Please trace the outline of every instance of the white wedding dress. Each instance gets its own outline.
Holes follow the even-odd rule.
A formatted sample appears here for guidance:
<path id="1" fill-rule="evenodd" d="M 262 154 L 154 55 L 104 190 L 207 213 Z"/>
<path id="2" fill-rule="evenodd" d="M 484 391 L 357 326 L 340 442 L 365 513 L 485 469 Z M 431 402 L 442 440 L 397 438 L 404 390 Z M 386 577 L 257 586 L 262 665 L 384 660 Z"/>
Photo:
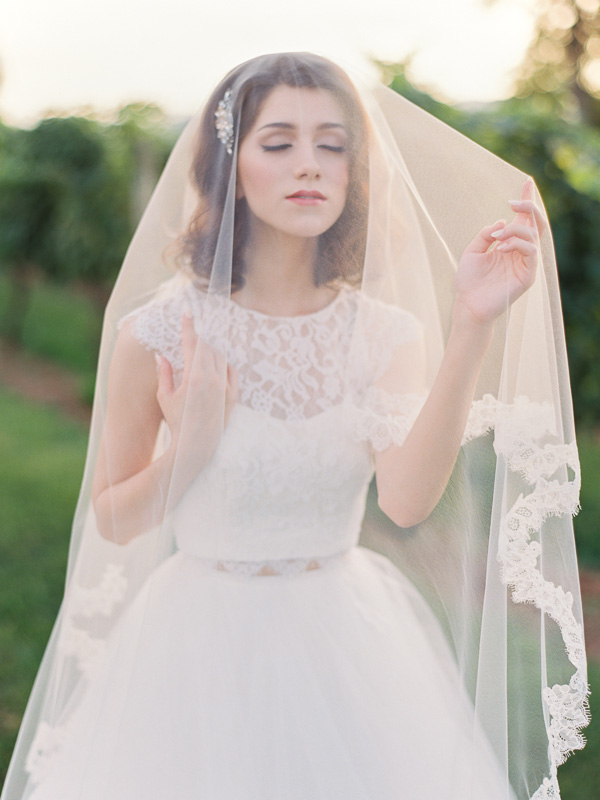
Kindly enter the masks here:
<path id="1" fill-rule="evenodd" d="M 148 304 L 131 317 L 136 337 L 149 348 L 164 353 L 178 370 L 182 365 L 180 326 L 184 301 L 191 304 L 199 334 L 217 348 L 224 318 L 229 319 L 229 358 L 240 373 L 240 396 L 214 457 L 185 494 L 172 518 L 177 550 L 154 571 L 120 619 L 53 756 L 30 797 L 35 800 L 506 800 L 512 796 L 476 722 L 445 640 L 431 612 L 413 585 L 387 558 L 357 544 L 373 469 L 372 447 L 400 438 L 418 404 L 407 402 L 405 414 L 383 415 L 365 401 L 340 414 L 343 355 L 358 305 L 358 293 L 345 288 L 329 306 L 313 314 L 290 318 L 271 317 L 219 298 L 215 313 L 200 315 L 201 294 L 189 287 Z M 369 300 L 372 349 L 366 355 L 367 384 L 380 373 L 395 345 L 420 335 L 411 315 Z"/>

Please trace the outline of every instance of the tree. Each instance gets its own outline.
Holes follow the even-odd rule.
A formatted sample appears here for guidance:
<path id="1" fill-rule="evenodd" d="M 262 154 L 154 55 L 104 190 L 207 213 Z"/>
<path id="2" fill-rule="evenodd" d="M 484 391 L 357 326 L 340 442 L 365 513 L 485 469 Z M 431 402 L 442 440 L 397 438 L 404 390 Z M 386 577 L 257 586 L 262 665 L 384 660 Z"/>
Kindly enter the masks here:
<path id="1" fill-rule="evenodd" d="M 575 117 L 595 126 L 600 126 L 600 0 L 539 0 L 539 7 L 536 36 L 532 42 L 521 66 L 516 88 L 516 95 L 521 98 L 530 97 L 541 110 L 554 111 L 566 117 Z"/>
<path id="2" fill-rule="evenodd" d="M 37 264 L 42 260 L 42 252 L 53 223 L 55 211 L 62 188 L 54 171 L 42 168 L 32 170 L 28 162 L 23 132 L 1 126 L 0 133 L 3 157 L 0 163 L 0 266 L 4 268 L 9 278 L 9 293 L 3 325 L 3 334 L 14 341 L 19 341 L 28 304 L 31 287 L 36 271 Z"/>
<path id="3" fill-rule="evenodd" d="M 37 275 L 57 283 L 75 282 L 85 287 L 99 307 L 103 307 L 118 271 L 131 235 L 171 149 L 173 137 L 163 123 L 162 113 L 154 106 L 132 105 L 120 110 L 115 123 L 109 125 L 86 117 L 55 117 L 43 120 L 32 131 L 0 127 L 0 265 L 10 278 L 10 296 L 4 322 L 4 334 L 19 341 L 33 280 Z"/>

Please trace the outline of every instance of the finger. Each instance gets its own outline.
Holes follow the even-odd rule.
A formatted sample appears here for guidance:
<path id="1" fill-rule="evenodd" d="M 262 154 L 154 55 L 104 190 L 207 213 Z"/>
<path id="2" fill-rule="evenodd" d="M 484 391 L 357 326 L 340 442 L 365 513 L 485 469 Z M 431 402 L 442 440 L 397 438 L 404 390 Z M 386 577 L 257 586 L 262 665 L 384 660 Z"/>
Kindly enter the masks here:
<path id="1" fill-rule="evenodd" d="M 226 392 L 227 370 L 227 363 L 225 358 L 221 352 L 213 347 L 200 337 L 196 337 L 196 346 L 192 364 L 188 376 L 188 382 L 197 386 L 206 386 L 210 385 L 213 389 L 222 392 Z"/>
<path id="2" fill-rule="evenodd" d="M 190 316 L 184 314 L 182 317 L 182 342 L 184 365 L 184 380 L 189 373 L 193 362 L 196 349 L 197 341 L 193 320 Z"/>
<path id="3" fill-rule="evenodd" d="M 532 200 L 534 196 L 534 182 L 530 175 L 528 176 L 525 181 L 522 187 L 521 192 L 521 200 Z"/>
<path id="4" fill-rule="evenodd" d="M 501 244 L 495 249 L 503 253 L 507 253 L 517 251 L 526 257 L 533 257 L 538 251 L 536 245 L 530 242 L 515 237 Z"/>
<path id="5" fill-rule="evenodd" d="M 528 223 L 537 225 L 540 235 L 544 232 L 544 230 L 548 227 L 546 217 L 534 202 L 535 192 L 535 184 L 531 176 L 528 176 L 523 185 L 521 191 L 521 200 L 508 201 L 512 209 L 517 213 L 521 213 L 529 215 L 527 219 Z M 533 219 L 530 217 L 533 213 Z"/>
<path id="6" fill-rule="evenodd" d="M 491 234 L 502 229 L 506 224 L 506 220 L 499 220 L 492 225 L 484 227 L 470 243 L 465 249 L 465 252 L 474 253 L 486 253 L 489 248 L 497 239 Z"/>
<path id="7" fill-rule="evenodd" d="M 516 220 L 508 224 L 502 229 L 493 233 L 493 238 L 499 241 L 508 239 L 514 236 L 525 239 L 536 243 L 538 236 L 536 228 L 522 223 L 518 223 Z"/>
<path id="8" fill-rule="evenodd" d="M 517 215 L 515 219 L 522 215 L 527 220 L 529 224 L 534 224 L 537 228 L 540 236 L 545 231 L 548 226 L 547 219 L 539 207 L 532 200 L 512 200 L 508 202 L 512 209 Z"/>
<path id="9" fill-rule="evenodd" d="M 238 394 L 238 389 L 239 385 L 238 378 L 238 372 L 231 364 L 227 364 L 227 375 L 228 385 L 227 390 L 228 398 L 232 400 L 236 399 Z"/>
<path id="10" fill-rule="evenodd" d="M 208 352 L 211 358 L 211 363 L 215 370 L 220 374 L 225 373 L 226 375 L 228 365 L 225 357 L 222 352 L 215 348 L 209 345 L 207 345 Z"/>
<path id="11" fill-rule="evenodd" d="M 158 372 L 158 381 L 157 396 L 162 395 L 168 395 L 173 393 L 174 389 L 174 382 L 172 365 L 163 355 L 156 355 L 157 368 Z"/>

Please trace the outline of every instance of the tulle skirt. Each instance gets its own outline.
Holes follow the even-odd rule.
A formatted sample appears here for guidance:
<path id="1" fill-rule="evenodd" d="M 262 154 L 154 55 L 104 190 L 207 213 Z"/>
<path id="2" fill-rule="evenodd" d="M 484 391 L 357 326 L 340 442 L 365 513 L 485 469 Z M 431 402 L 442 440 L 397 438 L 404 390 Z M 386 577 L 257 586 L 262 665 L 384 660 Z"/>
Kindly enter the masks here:
<path id="1" fill-rule="evenodd" d="M 476 725 L 471 704 L 461 688 L 453 661 L 434 618 L 413 586 L 387 558 L 357 546 L 323 568 L 287 575 L 253 577 L 213 569 L 181 551 L 170 557 L 153 574 L 119 622 L 105 654 L 69 724 L 65 741 L 44 778 L 31 795 L 32 800 L 468 800 L 505 800 L 510 794 L 499 766 Z"/>

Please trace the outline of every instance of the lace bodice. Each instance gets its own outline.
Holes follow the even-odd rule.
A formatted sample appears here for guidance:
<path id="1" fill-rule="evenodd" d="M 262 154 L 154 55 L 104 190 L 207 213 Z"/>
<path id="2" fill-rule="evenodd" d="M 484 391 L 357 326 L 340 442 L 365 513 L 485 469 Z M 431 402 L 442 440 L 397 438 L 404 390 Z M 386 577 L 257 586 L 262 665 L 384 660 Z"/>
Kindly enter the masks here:
<path id="1" fill-rule="evenodd" d="M 364 393 L 385 370 L 395 348 L 400 344 L 420 337 L 420 325 L 410 313 L 364 296 L 357 290 L 343 288 L 332 302 L 317 312 L 293 317 L 275 317 L 243 307 L 233 301 L 214 294 L 210 298 L 189 284 L 183 289 L 164 287 L 165 297 L 153 301 L 132 314 L 134 335 L 145 346 L 167 357 L 177 375 L 183 368 L 183 351 L 181 337 L 181 322 L 183 313 L 192 314 L 198 335 L 224 354 L 240 375 L 240 404 L 267 415 L 290 421 L 306 419 L 342 403 L 347 397 L 351 382 L 355 398 L 364 397 Z M 354 375 L 349 374 L 351 362 Z"/>
<path id="2" fill-rule="evenodd" d="M 369 444 L 381 445 L 381 421 L 387 419 L 373 384 L 387 367 L 395 347 L 420 335 L 419 325 L 409 313 L 364 296 L 359 292 L 345 287 L 328 306 L 314 313 L 295 317 L 274 317 L 241 307 L 231 299 L 208 297 L 189 284 L 154 300 L 132 315 L 134 335 L 143 345 L 166 356 L 179 374 L 183 367 L 181 328 L 183 313 L 191 313 L 198 336 L 226 355 L 239 374 L 239 400 L 232 412 L 216 452 L 180 502 L 174 514 L 175 534 L 181 550 L 205 559 L 251 563 L 286 559 L 300 561 L 331 557 L 357 544 L 373 463 Z M 395 441 L 418 405 L 414 396 L 408 396 L 400 412 L 397 408 Z"/>

